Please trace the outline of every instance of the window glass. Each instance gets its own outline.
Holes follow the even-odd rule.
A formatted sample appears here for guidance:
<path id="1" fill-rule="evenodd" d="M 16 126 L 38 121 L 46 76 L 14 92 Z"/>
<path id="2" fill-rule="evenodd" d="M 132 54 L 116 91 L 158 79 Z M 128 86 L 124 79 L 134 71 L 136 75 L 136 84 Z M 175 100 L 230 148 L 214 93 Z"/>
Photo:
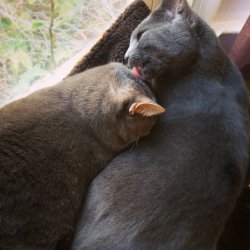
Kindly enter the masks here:
<path id="1" fill-rule="evenodd" d="M 59 81 L 67 74 L 72 66 L 78 58 L 80 58 L 95 41 L 111 24 L 132 0 L 25 0 L 4 0 L 0 2 L 0 106 L 8 99 L 21 96 L 33 89 L 43 87 Z"/>

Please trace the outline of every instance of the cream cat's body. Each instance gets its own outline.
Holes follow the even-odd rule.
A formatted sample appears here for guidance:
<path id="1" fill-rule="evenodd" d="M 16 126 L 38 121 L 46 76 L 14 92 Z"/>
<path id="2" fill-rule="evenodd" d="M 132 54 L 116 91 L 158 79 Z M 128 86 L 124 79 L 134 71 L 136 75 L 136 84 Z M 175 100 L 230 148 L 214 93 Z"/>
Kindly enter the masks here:
<path id="1" fill-rule="evenodd" d="M 55 86 L 41 90 L 27 97 L 7 105 L 0 109 L 0 195 L 1 199 L 0 212 L 0 250 L 11 250 L 68 249 L 75 224 L 87 187 L 91 181 L 112 158 L 116 154 L 141 136 L 148 135 L 156 120 L 155 115 L 165 110 L 155 103 L 153 96 L 148 87 L 140 81 L 136 80 L 128 69 L 119 64 L 111 64 L 92 69 L 68 79 Z"/>

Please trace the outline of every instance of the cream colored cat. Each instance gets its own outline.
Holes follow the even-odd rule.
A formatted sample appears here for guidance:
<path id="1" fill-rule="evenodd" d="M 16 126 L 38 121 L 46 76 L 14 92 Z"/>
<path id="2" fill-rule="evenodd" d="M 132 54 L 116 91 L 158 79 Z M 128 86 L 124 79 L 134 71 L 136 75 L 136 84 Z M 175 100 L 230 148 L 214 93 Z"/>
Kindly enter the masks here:
<path id="1" fill-rule="evenodd" d="M 95 68 L 67 79 L 56 86 L 41 90 L 27 97 L 7 105 L 0 109 L 0 195 L 1 199 L 0 210 L 0 248 L 5 250 L 60 249 L 66 248 L 70 241 L 71 237 L 86 190 L 91 181 L 116 154 L 138 138 L 149 134 L 156 121 L 156 116 L 165 111 L 158 105 L 148 87 L 141 81 L 136 79 L 126 67 L 116 62 L 108 65 Z"/>

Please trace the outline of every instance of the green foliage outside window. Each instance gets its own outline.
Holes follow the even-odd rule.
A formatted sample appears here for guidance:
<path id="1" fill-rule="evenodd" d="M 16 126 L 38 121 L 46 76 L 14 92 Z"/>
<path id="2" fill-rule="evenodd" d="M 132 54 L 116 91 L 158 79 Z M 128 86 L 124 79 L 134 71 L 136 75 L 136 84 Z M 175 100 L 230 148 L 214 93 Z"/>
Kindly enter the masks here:
<path id="1" fill-rule="evenodd" d="M 10 90 L 14 88 L 26 89 L 36 80 L 46 75 L 47 72 L 54 69 L 86 46 L 90 40 L 99 35 L 101 30 L 107 27 L 113 19 L 117 17 L 121 10 L 130 1 L 120 0 L 4 0 L 0 2 L 0 102 L 8 95 Z"/>

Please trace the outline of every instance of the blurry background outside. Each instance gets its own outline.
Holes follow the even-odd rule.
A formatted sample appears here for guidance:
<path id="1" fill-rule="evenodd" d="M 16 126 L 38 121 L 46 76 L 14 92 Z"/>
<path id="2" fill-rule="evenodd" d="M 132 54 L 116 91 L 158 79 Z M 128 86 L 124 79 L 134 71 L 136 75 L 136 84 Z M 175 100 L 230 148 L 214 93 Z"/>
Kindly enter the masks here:
<path id="1" fill-rule="evenodd" d="M 47 75 L 70 58 L 80 53 L 86 48 L 90 47 L 97 38 L 102 34 L 119 15 L 132 0 L 2 0 L 0 3 L 0 106 L 6 99 L 27 91 L 33 83 Z"/>

